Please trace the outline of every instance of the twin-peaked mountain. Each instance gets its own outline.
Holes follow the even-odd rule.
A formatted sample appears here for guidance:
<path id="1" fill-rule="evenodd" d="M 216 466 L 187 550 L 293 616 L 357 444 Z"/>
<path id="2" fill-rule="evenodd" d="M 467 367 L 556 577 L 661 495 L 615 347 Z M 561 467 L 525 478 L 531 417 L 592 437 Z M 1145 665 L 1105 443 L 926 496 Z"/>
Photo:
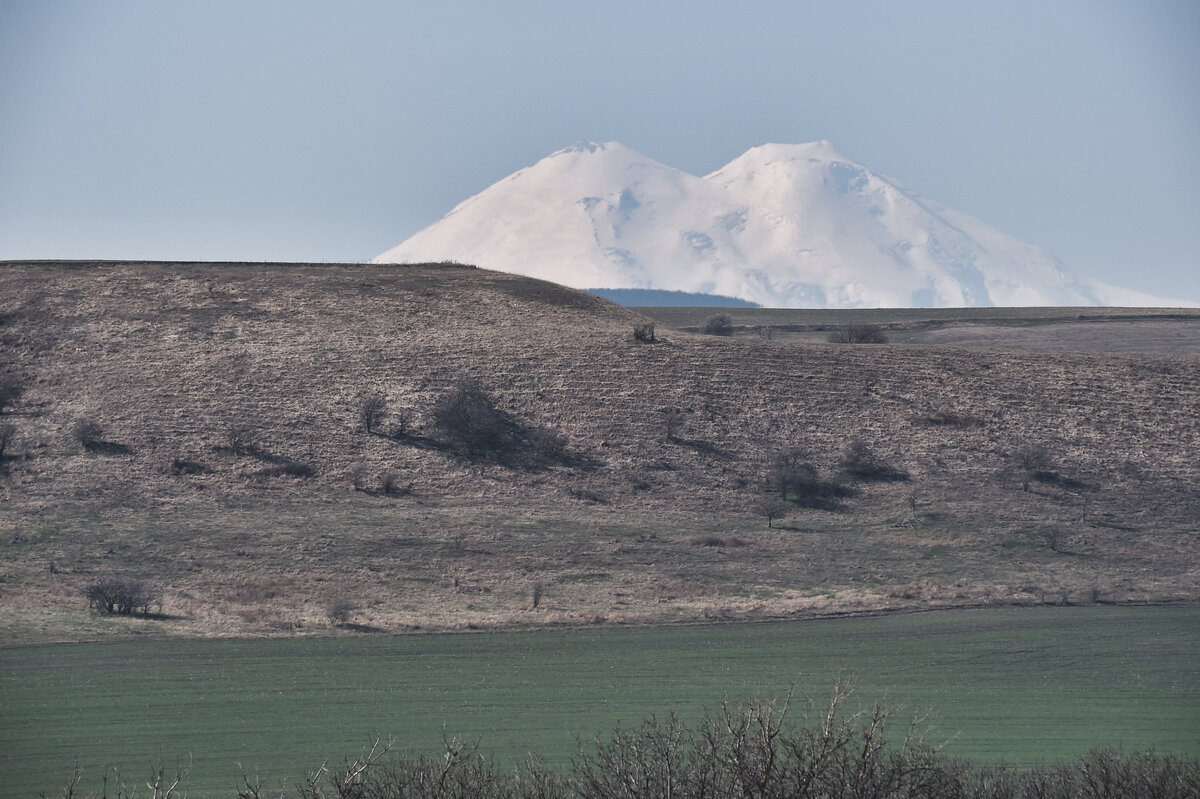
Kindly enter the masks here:
<path id="1" fill-rule="evenodd" d="M 971 217 L 928 200 L 840 154 L 828 141 L 804 144 L 759 146 L 702 178 L 668 167 L 617 143 L 587 143 L 564 149 L 511 175 L 458 205 L 439 221 L 374 260 L 379 264 L 452 260 L 549 280 L 575 288 L 625 288 L 671 290 L 726 295 L 773 307 L 886 307 L 1098 305 L 1158 305 L 1170 303 L 1144 294 L 1072 276 L 1048 252 L 1012 238 Z"/>

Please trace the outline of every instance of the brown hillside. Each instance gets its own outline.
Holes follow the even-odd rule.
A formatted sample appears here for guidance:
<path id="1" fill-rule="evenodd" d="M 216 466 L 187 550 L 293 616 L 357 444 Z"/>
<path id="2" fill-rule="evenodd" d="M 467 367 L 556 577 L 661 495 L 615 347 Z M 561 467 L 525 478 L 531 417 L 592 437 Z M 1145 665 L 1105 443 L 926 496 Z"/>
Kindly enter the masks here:
<path id="1" fill-rule="evenodd" d="M 631 331 L 644 317 L 558 285 L 460 266 L 11 263 L 0 265 L 0 369 L 26 388 L 0 420 L 14 429 L 0 476 L 0 640 L 11 642 L 142 632 L 212 635 L 746 618 L 988 603 L 1195 601 L 1200 595 L 1196 555 L 1199 361 L 1193 356 L 1034 353 L 912 345 L 855 346 L 703 336 L 659 328 L 657 343 L 636 342 Z M 509 452 L 470 458 L 451 446 L 432 421 L 435 403 L 465 378 L 481 384 L 528 435 Z M 111 619 L 88 614 L 83 589 L 108 575 L 152 578 L 164 588 L 163 619 Z M 768 526 L 761 512 L 776 453 L 801 448 L 829 493 Z M 386 397 L 390 413 L 370 435 L 359 424 L 359 398 L 375 390 Z M 848 475 L 840 465 L 849 442 L 859 439 L 874 453 L 876 469 Z M 544 455 L 533 446 L 537 428 L 555 429 L 568 438 L 566 452 Z M 1023 472 L 1013 455 L 1041 447 L 1050 460 Z M 354 607 L 348 624 L 330 621 L 328 607 L 339 600 Z M 80 444 L 79 420 L 93 420 L 100 432 Z M 391 436 L 405 413 L 413 419 L 404 436 Z M 242 429 L 246 447 L 232 448 L 230 429 Z M 388 473 L 399 491 L 379 490 Z"/>

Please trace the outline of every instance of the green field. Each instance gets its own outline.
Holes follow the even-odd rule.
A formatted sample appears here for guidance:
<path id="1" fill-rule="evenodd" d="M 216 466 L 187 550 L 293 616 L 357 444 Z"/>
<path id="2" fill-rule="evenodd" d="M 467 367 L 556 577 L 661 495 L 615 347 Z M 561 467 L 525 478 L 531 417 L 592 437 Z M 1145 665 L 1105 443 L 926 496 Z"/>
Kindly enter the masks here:
<path id="1" fill-rule="evenodd" d="M 19 797 L 60 790 L 78 758 L 86 789 L 98 788 L 103 764 L 121 764 L 124 777 L 144 780 L 152 763 L 192 759 L 192 796 L 233 795 L 240 764 L 271 786 L 357 752 L 371 737 L 394 735 L 402 751 L 437 749 L 444 734 L 480 738 L 484 749 L 510 764 L 534 751 L 561 765 L 576 751 L 576 743 L 658 712 L 696 719 L 722 699 L 782 693 L 793 680 L 820 703 L 837 674 L 854 674 L 859 687 L 851 706 L 876 701 L 930 713 L 934 742 L 953 738 L 946 752 L 982 763 L 1032 764 L 1071 758 L 1103 744 L 1197 756 L 1200 751 L 1200 608 L 1046 608 L 969 610 L 850 619 L 716 626 L 326 639 L 167 641 L 59 645 L 0 649 L 0 794 Z"/>

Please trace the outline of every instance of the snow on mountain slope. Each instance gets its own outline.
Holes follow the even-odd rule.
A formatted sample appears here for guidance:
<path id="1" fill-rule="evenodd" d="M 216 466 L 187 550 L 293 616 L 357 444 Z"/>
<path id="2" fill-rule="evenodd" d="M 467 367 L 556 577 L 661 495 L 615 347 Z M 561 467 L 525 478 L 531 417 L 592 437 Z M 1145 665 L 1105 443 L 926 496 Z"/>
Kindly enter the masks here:
<path id="1" fill-rule="evenodd" d="M 660 164 L 618 143 L 586 143 L 563 149 L 469 198 L 436 223 L 375 259 L 376 264 L 452 260 L 545 279 L 574 287 L 640 288 L 723 294 L 774 307 L 839 307 L 1037 305 L 1172 304 L 1146 295 L 1071 277 L 1050 254 L 1002 233 L 969 216 L 947 209 L 848 159 L 826 141 L 794 145 L 770 144 L 754 148 L 703 179 Z"/>

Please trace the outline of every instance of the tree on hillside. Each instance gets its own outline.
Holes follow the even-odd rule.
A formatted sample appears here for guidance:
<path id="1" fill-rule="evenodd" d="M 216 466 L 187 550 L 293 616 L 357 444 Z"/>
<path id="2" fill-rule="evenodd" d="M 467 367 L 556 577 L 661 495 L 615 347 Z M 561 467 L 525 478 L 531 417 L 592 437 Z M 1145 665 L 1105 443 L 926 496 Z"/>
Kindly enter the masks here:
<path id="1" fill-rule="evenodd" d="M 358 418 L 366 433 L 370 434 L 375 426 L 381 422 L 387 411 L 387 400 L 383 393 L 375 391 L 362 394 L 358 402 Z"/>
<path id="2" fill-rule="evenodd" d="M 472 380 L 463 380 L 436 401 L 432 410 L 432 417 L 434 425 L 448 443 L 456 450 L 468 456 L 503 454 L 514 448 L 518 443 L 520 428 L 510 416 L 498 407 L 492 395 L 478 383 Z"/>
<path id="3" fill-rule="evenodd" d="M 1053 459 L 1048 448 L 1042 445 L 1031 444 L 1021 447 L 1012 454 L 1012 460 L 1022 482 L 1022 490 L 1028 492 L 1033 481 L 1047 480 L 1053 478 Z"/>

